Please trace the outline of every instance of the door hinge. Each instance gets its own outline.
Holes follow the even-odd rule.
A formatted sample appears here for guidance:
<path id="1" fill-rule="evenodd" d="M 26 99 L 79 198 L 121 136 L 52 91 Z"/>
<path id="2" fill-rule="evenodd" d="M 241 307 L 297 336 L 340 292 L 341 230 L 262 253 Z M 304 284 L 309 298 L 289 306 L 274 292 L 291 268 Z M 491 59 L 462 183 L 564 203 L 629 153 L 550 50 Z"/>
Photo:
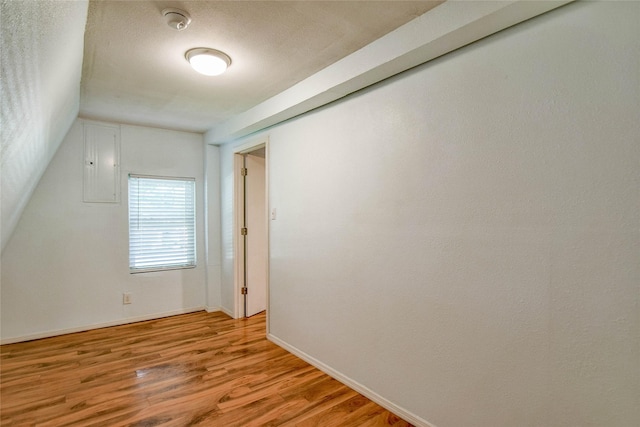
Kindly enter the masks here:
<path id="1" fill-rule="evenodd" d="M 246 227 L 242 227 L 244 228 L 241 228 L 241 235 L 243 235 L 243 236 L 248 234 L 248 229 Z"/>
<path id="2" fill-rule="evenodd" d="M 246 176 L 248 175 L 248 171 L 247 168 L 242 168 L 241 170 L 241 174 L 242 176 Z"/>
<path id="3" fill-rule="evenodd" d="M 248 294 L 248 288 L 246 287 L 242 287 L 241 290 L 241 294 L 244 295 Z"/>

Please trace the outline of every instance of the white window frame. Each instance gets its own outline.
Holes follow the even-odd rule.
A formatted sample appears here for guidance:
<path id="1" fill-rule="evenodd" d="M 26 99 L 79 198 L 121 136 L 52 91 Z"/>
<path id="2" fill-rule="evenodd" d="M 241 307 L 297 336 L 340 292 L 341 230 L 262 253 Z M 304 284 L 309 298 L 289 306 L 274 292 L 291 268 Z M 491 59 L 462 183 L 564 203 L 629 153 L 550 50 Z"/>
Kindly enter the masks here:
<path id="1" fill-rule="evenodd" d="M 129 174 L 128 183 L 129 247 L 129 273 L 137 273 L 195 268 L 197 263 L 196 242 L 196 185 L 195 178 L 187 177 L 176 177 Z M 169 184 L 169 181 L 179 181 L 183 183 L 189 183 L 192 191 L 190 195 L 185 194 L 184 199 L 176 196 L 175 203 L 184 203 L 185 215 L 184 219 L 178 216 L 178 224 L 173 226 L 162 222 L 168 219 L 167 215 L 172 215 L 175 220 L 175 214 L 181 212 L 174 207 L 168 206 L 163 210 L 163 206 L 158 206 L 157 216 L 153 219 L 154 211 L 148 204 L 146 213 L 140 199 L 139 187 L 134 189 L 133 185 L 144 183 L 149 184 L 151 180 Z M 162 196 L 154 199 L 152 194 L 147 202 L 162 202 L 166 198 Z M 155 259 L 148 254 L 155 249 L 159 251 Z M 184 239 L 180 239 L 180 233 L 186 233 Z M 175 234 L 170 238 L 166 237 L 169 232 Z M 170 250 L 167 245 L 174 245 Z M 162 263 L 163 258 L 167 261 Z"/>

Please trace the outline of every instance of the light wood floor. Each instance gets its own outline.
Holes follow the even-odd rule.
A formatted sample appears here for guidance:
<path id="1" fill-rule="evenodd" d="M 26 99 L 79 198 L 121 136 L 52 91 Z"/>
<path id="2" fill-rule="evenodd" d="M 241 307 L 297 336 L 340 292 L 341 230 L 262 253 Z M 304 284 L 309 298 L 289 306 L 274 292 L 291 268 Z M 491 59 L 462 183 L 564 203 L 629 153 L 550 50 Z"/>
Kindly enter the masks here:
<path id="1" fill-rule="evenodd" d="M 411 426 L 406 422 L 265 339 L 265 315 L 261 314 L 247 320 L 234 320 L 221 313 L 199 312 L 162 319 L 27 342 L 1 346 L 0 411 L 2 426 L 225 426 Z"/>

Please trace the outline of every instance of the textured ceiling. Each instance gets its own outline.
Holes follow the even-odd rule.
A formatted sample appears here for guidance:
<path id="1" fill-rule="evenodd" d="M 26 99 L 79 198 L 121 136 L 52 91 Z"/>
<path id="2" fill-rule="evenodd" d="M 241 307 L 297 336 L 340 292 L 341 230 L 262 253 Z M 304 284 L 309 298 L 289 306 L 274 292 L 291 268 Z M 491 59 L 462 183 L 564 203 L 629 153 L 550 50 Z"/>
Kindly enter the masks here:
<path id="1" fill-rule="evenodd" d="M 47 166 L 78 113 L 80 98 L 80 86 L 84 31 L 88 5 L 86 1 L 61 2 L 57 1 L 19 1 L 1 0 L 0 5 L 0 114 L 0 142 L 1 220 L 0 231 L 3 251 L 23 211 Z"/>
<path id="2" fill-rule="evenodd" d="M 84 60 L 82 74 L 80 113 L 82 117 L 192 131 L 203 132 L 273 96 L 431 9 L 442 1 L 186 1 L 178 2 L 156 1 L 91 1 L 85 35 Z M 184 52 L 195 47 L 210 47 L 224 51 L 232 58 L 233 64 L 223 76 L 207 77 L 194 72 L 184 58 Z M 167 7 L 180 7 L 192 16 L 192 23 L 185 31 L 176 31 L 166 24 L 160 11 Z"/>

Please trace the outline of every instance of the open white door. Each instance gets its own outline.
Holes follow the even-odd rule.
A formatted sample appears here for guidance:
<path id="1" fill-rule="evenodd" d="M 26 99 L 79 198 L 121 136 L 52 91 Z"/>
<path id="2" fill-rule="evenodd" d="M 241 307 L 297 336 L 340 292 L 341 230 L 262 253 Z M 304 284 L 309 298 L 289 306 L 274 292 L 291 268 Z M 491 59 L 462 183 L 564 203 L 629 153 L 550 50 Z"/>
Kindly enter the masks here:
<path id="1" fill-rule="evenodd" d="M 247 172 L 245 177 L 246 181 L 245 194 L 246 203 L 245 207 L 247 232 L 246 237 L 246 285 L 247 291 L 246 296 L 246 311 L 245 316 L 249 317 L 266 310 L 267 284 L 267 222 L 265 157 L 250 153 L 246 155 L 245 165 Z"/>

